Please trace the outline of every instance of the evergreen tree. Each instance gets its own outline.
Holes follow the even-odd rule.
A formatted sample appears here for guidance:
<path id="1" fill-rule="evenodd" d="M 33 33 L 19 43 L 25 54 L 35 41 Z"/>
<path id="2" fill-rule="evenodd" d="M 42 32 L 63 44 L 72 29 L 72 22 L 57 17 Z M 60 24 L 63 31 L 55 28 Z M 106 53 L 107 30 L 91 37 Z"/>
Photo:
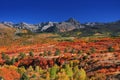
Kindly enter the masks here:
<path id="1" fill-rule="evenodd" d="M 4 80 L 4 78 L 0 76 L 0 80 Z"/>
<path id="2" fill-rule="evenodd" d="M 96 51 L 94 47 L 92 47 L 91 49 L 90 47 L 90 52 L 93 53 Z"/>
<path id="3" fill-rule="evenodd" d="M 13 57 L 12 57 L 11 62 L 12 66 L 15 62 L 15 58 Z"/>
<path id="4" fill-rule="evenodd" d="M 78 50 L 78 52 L 77 52 L 79 55 L 82 54 L 82 50 Z"/>
<path id="5" fill-rule="evenodd" d="M 26 75 L 28 74 L 23 73 L 20 79 L 21 80 L 30 80 L 28 76 Z"/>
<path id="6" fill-rule="evenodd" d="M 64 53 L 68 52 L 67 51 L 66 47 L 64 50 Z"/>
<path id="7" fill-rule="evenodd" d="M 57 48 L 55 52 L 55 56 L 61 55 L 60 54 L 60 50 L 58 49 Z"/>
<path id="8" fill-rule="evenodd" d="M 47 51 L 49 52 L 46 54 L 51 55 L 51 51 Z"/>
<path id="9" fill-rule="evenodd" d="M 11 65 L 11 61 L 12 60 L 8 59 L 4 62 L 8 65 Z"/>
<path id="10" fill-rule="evenodd" d="M 114 49 L 111 45 L 109 48 L 108 46 L 108 51 L 111 52 L 115 51 L 114 50 Z"/>
<path id="11" fill-rule="evenodd" d="M 34 57 L 34 56 L 33 52 L 29 52 L 29 56 Z"/>
<path id="12" fill-rule="evenodd" d="M 9 60 L 10 58 L 7 54 L 3 53 L 2 54 L 2 59 L 5 60 Z"/>
<path id="13" fill-rule="evenodd" d="M 47 52 L 45 50 L 43 54 L 45 56 L 47 56 Z"/>
<path id="14" fill-rule="evenodd" d="M 5 55 L 6 56 L 4 52 L 3 51 L 1 55 L 3 60 L 5 59 Z"/>
<path id="15" fill-rule="evenodd" d="M 73 54 L 74 54 L 75 50 L 74 48 L 69 52 Z"/>
<path id="16" fill-rule="evenodd" d="M 20 53 L 18 57 L 20 58 L 18 59 L 22 59 L 26 57 L 26 54 L 24 53 Z"/>

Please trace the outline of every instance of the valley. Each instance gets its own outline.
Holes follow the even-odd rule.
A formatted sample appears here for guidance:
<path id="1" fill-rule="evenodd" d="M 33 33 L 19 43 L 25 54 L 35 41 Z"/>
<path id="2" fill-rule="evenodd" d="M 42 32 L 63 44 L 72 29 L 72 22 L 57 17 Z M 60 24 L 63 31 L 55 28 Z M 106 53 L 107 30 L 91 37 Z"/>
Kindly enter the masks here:
<path id="1" fill-rule="evenodd" d="M 31 30 L 31 27 L 28 25 L 26 26 L 22 24 L 17 27 L 12 26 L 12 27 L 6 23 L 1 23 L 0 26 L 0 74 L 0 78 L 7 80 L 64 80 L 115 80 L 119 80 L 120 68 L 120 42 L 119 31 L 118 27 L 114 28 L 114 30 L 111 29 L 113 29 L 113 23 L 112 22 L 110 28 L 104 26 L 108 26 L 108 24 L 97 24 L 90 26 L 90 24 L 78 24 L 80 23 L 73 19 L 69 19 L 68 21 L 61 23 L 55 23 L 57 27 L 53 26 L 51 22 L 48 26 L 44 23 L 41 28 L 42 28 L 40 32 L 35 32 L 39 30 L 33 31 L 37 28 Z M 114 25 L 116 24 L 120 24 L 119 22 L 115 22 Z M 45 28 L 49 26 L 49 30 Z M 115 34 L 113 33 L 117 30 L 118 30 Z M 3 74 L 3 72 L 5 72 L 8 74 Z M 18 76 L 13 76 L 16 75 Z"/>

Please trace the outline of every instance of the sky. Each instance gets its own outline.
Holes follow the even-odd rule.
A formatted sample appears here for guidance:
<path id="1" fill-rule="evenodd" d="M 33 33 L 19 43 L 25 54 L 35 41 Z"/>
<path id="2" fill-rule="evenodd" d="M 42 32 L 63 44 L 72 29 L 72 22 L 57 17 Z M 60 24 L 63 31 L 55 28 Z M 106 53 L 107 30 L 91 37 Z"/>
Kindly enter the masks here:
<path id="1" fill-rule="evenodd" d="M 0 0 L 0 21 L 7 21 L 16 23 L 23 22 L 31 23 L 48 22 L 48 21 L 59 22 L 64 21 L 71 17 L 75 18 L 77 20 L 82 23 L 89 22 L 110 22 L 120 20 L 120 0 Z"/>

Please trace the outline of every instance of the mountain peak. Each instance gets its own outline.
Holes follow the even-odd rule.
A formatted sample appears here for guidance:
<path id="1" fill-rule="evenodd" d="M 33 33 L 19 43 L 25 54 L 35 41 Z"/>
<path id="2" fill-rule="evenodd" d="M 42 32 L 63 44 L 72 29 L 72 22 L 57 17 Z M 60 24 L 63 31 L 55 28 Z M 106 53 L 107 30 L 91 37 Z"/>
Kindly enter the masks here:
<path id="1" fill-rule="evenodd" d="M 70 18 L 65 22 L 69 22 L 74 24 L 79 23 L 76 19 L 72 18 Z"/>
<path id="2" fill-rule="evenodd" d="M 68 19 L 67 22 L 76 21 L 75 19 L 71 17 L 71 18 Z"/>

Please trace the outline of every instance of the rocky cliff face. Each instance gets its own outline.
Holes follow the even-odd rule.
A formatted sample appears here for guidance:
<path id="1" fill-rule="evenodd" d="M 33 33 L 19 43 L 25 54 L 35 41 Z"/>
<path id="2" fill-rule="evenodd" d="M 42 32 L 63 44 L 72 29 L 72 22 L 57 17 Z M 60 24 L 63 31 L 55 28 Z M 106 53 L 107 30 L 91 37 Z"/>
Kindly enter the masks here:
<path id="1" fill-rule="evenodd" d="M 15 28 L 22 29 L 27 29 L 33 32 L 37 31 L 35 30 L 38 29 L 38 28 L 39 27 L 32 24 L 28 24 L 23 22 L 18 24 L 13 24 L 14 29 Z"/>
<path id="2" fill-rule="evenodd" d="M 60 23 L 55 26 L 61 31 L 59 32 L 63 32 L 70 31 L 76 29 L 84 28 L 84 26 L 82 26 L 79 22 L 72 18 L 68 19 L 67 21 L 63 22 Z"/>

